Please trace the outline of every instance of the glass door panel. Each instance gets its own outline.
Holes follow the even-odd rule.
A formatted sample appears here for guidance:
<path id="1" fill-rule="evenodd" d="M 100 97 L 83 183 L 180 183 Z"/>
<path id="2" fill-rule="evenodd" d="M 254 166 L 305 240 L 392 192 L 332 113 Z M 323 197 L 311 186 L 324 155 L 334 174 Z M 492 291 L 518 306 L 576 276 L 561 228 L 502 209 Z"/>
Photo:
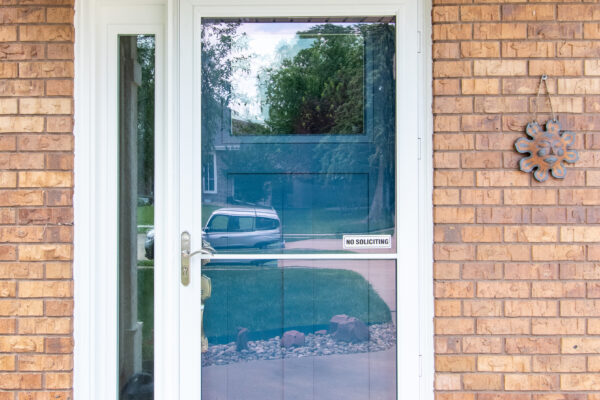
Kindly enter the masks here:
<path id="1" fill-rule="evenodd" d="M 211 296 L 204 301 L 204 331 L 209 342 L 208 350 L 202 354 L 202 399 L 326 399 L 337 398 L 360 399 L 396 399 L 396 264 L 394 260 L 321 260 L 256 260 L 252 262 L 226 263 L 210 263 L 202 271 L 212 282 Z"/>
<path id="2" fill-rule="evenodd" d="M 396 278 L 396 78 L 395 73 L 396 17 L 198 18 L 202 59 L 194 73 L 201 78 L 200 108 L 201 182 L 193 182 L 201 200 L 201 230 L 191 227 L 202 236 L 203 247 L 216 255 L 202 269 L 202 283 L 195 286 L 195 292 L 183 292 L 182 308 L 201 310 L 202 334 L 190 339 L 201 342 L 201 399 L 395 399 L 397 391 Z"/>
<path id="3" fill-rule="evenodd" d="M 202 119 L 202 206 L 204 237 L 217 252 L 255 253 L 362 252 L 395 253 L 395 217 L 395 19 L 391 17 L 349 18 L 286 18 L 202 19 Z M 346 246 L 344 239 L 354 235 L 373 235 L 362 239 L 372 241 L 364 246 Z"/>

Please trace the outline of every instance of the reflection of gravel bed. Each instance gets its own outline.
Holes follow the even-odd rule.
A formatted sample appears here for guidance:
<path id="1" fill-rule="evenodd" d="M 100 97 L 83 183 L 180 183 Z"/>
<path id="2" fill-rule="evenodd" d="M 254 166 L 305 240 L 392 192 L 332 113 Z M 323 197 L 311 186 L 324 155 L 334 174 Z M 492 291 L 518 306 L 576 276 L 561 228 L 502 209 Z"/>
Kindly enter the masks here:
<path id="1" fill-rule="evenodd" d="M 281 346 L 279 336 L 266 340 L 248 341 L 248 350 L 237 351 L 235 342 L 219 345 L 210 345 L 208 351 L 202 354 L 202 366 L 223 365 L 241 361 L 264 360 L 298 357 L 359 353 L 380 351 L 388 349 L 394 346 L 396 342 L 396 328 L 391 322 L 369 326 L 369 341 L 358 343 L 339 342 L 335 340 L 328 334 L 321 335 L 307 334 L 305 338 L 305 346 L 286 348 Z"/>

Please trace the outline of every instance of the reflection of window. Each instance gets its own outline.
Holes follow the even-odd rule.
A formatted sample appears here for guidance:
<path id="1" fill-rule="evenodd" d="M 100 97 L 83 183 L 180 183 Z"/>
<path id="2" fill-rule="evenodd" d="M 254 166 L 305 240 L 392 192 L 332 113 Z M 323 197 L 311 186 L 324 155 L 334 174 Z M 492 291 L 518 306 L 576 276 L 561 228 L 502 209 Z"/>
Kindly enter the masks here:
<path id="1" fill-rule="evenodd" d="M 203 161 L 202 173 L 203 189 L 205 193 L 217 193 L 217 177 L 216 154 L 212 153 L 205 157 L 205 161 Z"/>
<path id="2" fill-rule="evenodd" d="M 279 223 L 277 220 L 269 218 L 257 217 L 256 220 L 256 229 L 259 230 L 270 230 L 275 229 L 278 227 Z"/>
<path id="3" fill-rule="evenodd" d="M 242 216 L 240 217 L 236 216 L 232 216 L 230 219 L 229 232 L 245 232 L 252 231 L 253 227 L 253 217 L 246 217 Z"/>
<path id="4" fill-rule="evenodd" d="M 228 217 L 224 215 L 215 215 L 211 220 L 209 224 L 209 230 L 219 232 L 225 232 L 227 231 L 228 223 Z"/>
<path id="5" fill-rule="evenodd" d="M 208 230 L 212 232 L 248 232 L 253 231 L 254 225 L 254 217 L 246 216 L 236 216 L 216 215 L 208 222 Z"/>

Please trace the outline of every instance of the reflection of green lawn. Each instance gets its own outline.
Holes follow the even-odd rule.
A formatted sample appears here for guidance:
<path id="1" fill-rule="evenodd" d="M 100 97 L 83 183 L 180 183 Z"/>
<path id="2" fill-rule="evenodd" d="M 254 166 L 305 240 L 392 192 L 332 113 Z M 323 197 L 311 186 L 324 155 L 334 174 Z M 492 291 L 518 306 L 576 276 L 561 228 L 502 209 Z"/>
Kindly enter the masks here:
<path id="1" fill-rule="evenodd" d="M 147 205 L 145 206 L 137 206 L 137 223 L 138 227 L 141 225 L 146 226 L 143 228 L 138 228 L 138 233 L 143 233 L 147 232 L 149 226 L 153 226 L 154 222 L 154 205 Z"/>
<path id="2" fill-rule="evenodd" d="M 261 267 L 231 266 L 222 269 L 216 266 L 212 268 L 205 268 L 204 273 L 212 279 L 212 297 L 206 301 L 204 318 L 206 335 L 210 338 L 230 341 L 235 340 L 238 326 L 248 328 L 251 333 L 268 333 L 274 336 L 288 329 L 301 327 L 308 330 L 328 324 L 331 317 L 337 314 L 345 314 L 356 317 L 367 323 L 378 323 L 390 321 L 391 317 L 390 310 L 381 298 L 361 275 L 353 271 L 338 269 L 294 268 L 283 269 L 270 267 Z"/>
<path id="3" fill-rule="evenodd" d="M 367 209 L 354 209 L 350 210 L 346 209 L 316 208 L 307 208 L 303 209 L 293 208 L 278 213 L 282 222 L 282 227 L 284 235 L 305 234 L 340 234 L 363 233 L 368 232 L 367 217 Z M 137 210 L 137 225 L 154 226 L 154 205 L 139 206 Z M 203 204 L 202 209 L 202 226 L 204 226 L 212 213 L 216 210 L 226 206 L 220 205 Z M 377 229 L 371 220 L 370 226 L 371 230 Z M 145 233 L 148 229 L 144 229 L 140 232 Z"/>
<path id="4" fill-rule="evenodd" d="M 223 206 L 217 205 L 203 204 L 202 207 L 202 227 L 206 226 L 208 219 L 212 213 L 213 212 L 218 209 L 223 208 Z"/>
<path id="5" fill-rule="evenodd" d="M 204 273 L 211 278 L 212 288 L 212 297 L 207 300 L 204 318 L 206 335 L 211 339 L 234 341 L 237 333 L 237 327 L 246 327 L 253 333 L 261 334 L 267 332 L 272 336 L 281 335 L 282 330 L 301 327 L 309 330 L 313 327 L 327 325 L 332 315 L 345 314 L 356 317 L 367 323 L 378 323 L 390 321 L 391 317 L 389 308 L 366 280 L 356 272 L 338 269 L 294 268 L 283 269 L 271 267 L 228 265 L 224 266 L 204 267 Z M 154 267 L 138 267 L 138 320 L 143 321 L 143 360 L 153 360 L 154 290 Z"/>
<path id="6" fill-rule="evenodd" d="M 147 226 L 154 226 L 154 205 L 149 205 L 145 206 L 137 206 L 137 224 Z M 212 212 L 223 207 L 215 205 L 209 205 L 205 204 L 202 208 L 202 226 L 204 226 Z M 147 229 L 142 232 L 145 233 Z"/>
<path id="7" fill-rule="evenodd" d="M 143 321 L 142 340 L 142 360 L 153 360 L 153 341 L 154 319 L 154 268 L 150 266 L 143 267 L 139 266 L 138 269 L 138 320 Z M 149 264 L 153 265 L 153 261 L 148 261 L 143 264 Z"/>
<path id="8" fill-rule="evenodd" d="M 363 212 L 344 210 L 335 210 L 323 208 L 314 208 L 310 209 L 286 209 L 280 216 L 284 234 L 325 234 L 344 233 L 342 234 L 367 232 L 367 227 L 366 208 Z"/>

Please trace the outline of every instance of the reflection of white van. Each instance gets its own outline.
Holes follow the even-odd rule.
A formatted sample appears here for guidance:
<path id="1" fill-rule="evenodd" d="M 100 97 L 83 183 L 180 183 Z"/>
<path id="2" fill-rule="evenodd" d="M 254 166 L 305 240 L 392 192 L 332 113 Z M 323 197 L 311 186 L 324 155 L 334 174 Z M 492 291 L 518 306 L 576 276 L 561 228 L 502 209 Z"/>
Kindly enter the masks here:
<path id="1" fill-rule="evenodd" d="M 213 212 L 209 218 L 203 232 L 203 239 L 207 241 L 213 248 L 218 249 L 255 248 L 260 249 L 275 248 L 279 249 L 284 247 L 281 225 L 279 217 L 274 209 L 270 208 L 248 207 L 239 207 L 237 208 L 222 208 Z"/>

